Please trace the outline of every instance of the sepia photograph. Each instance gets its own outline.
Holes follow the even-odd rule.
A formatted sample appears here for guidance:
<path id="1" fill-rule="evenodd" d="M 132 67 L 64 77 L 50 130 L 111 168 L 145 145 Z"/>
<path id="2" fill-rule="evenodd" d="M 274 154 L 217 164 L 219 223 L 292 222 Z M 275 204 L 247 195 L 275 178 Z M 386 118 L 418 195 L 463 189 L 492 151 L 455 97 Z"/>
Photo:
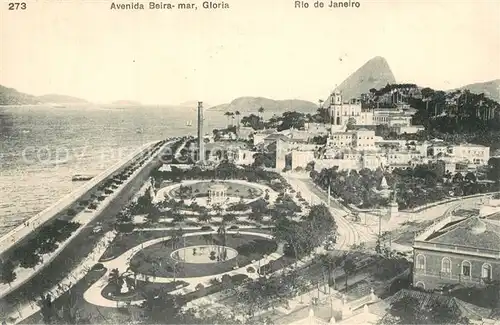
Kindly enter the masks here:
<path id="1" fill-rule="evenodd" d="M 151 1 L 137 0 L 3 0 L 0 9 L 0 325 L 124 324 L 311 325 L 394 325 L 421 324 L 500 325 L 500 0 L 300 0 Z"/>

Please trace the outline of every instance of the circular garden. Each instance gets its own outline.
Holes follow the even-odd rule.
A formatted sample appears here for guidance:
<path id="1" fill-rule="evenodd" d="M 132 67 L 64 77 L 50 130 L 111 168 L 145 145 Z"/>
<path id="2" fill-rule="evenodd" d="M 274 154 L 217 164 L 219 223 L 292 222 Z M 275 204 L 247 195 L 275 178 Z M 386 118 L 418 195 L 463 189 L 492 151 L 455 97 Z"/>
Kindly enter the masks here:
<path id="1" fill-rule="evenodd" d="M 195 183 L 177 186 L 168 192 L 169 196 L 176 199 L 200 198 L 209 196 L 209 189 L 215 185 L 223 185 L 226 190 L 226 196 L 247 199 L 255 199 L 263 195 L 263 191 L 259 188 L 248 184 L 224 181 L 207 181 L 205 182 L 197 182 Z"/>
<path id="2" fill-rule="evenodd" d="M 274 240 L 267 238 L 265 234 L 261 235 L 235 232 L 219 233 L 214 231 L 199 233 L 188 233 L 181 237 L 171 239 L 145 248 L 132 257 L 130 261 L 130 271 L 154 277 L 188 278 L 222 274 L 247 265 L 255 261 L 261 260 L 266 255 L 274 253 L 277 249 L 277 245 Z"/>

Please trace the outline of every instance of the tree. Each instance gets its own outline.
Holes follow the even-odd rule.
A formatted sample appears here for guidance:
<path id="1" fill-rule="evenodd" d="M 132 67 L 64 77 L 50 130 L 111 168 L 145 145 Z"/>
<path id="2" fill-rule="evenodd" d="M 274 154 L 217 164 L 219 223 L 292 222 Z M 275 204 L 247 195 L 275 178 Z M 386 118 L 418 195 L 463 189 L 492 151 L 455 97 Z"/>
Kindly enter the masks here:
<path id="1" fill-rule="evenodd" d="M 356 264 L 354 262 L 351 257 L 345 256 L 345 259 L 343 264 L 342 267 L 344 271 L 345 277 L 345 288 L 347 292 L 348 286 L 348 277 L 355 272 L 356 268 Z"/>
<path id="2" fill-rule="evenodd" d="M 329 287 L 332 283 L 333 284 L 335 288 L 335 271 L 341 264 L 342 260 L 336 256 L 326 253 L 328 254 L 321 255 L 320 258 L 320 262 L 323 267 L 327 272 L 328 277 L 327 278 L 327 283 Z"/>
<path id="3" fill-rule="evenodd" d="M 262 120 L 262 116 L 265 110 L 262 106 L 258 109 L 258 112 Z"/>
<path id="4" fill-rule="evenodd" d="M 500 178 L 500 158 L 494 157 L 493 157 L 488 160 L 488 166 L 489 168 L 488 173 L 488 177 L 489 179 L 494 181 L 499 182 Z"/>
<path id="5" fill-rule="evenodd" d="M 91 318 L 83 316 L 82 311 L 78 308 L 76 295 L 71 293 L 71 290 L 70 293 L 65 299 L 60 299 L 55 303 L 50 295 L 43 296 L 37 301 L 45 324 L 87 324 L 91 323 Z"/>
<path id="6" fill-rule="evenodd" d="M 237 110 L 234 114 L 235 114 L 237 121 L 237 128 L 239 131 L 240 125 L 240 120 L 239 116 L 242 114 Z"/>
<path id="7" fill-rule="evenodd" d="M 40 256 L 34 251 L 29 249 L 32 247 L 26 247 L 23 251 L 24 254 L 21 257 L 20 262 L 20 266 L 24 268 L 32 268 L 34 269 L 36 265 L 38 265 L 42 260 Z"/>
<path id="8" fill-rule="evenodd" d="M 380 323 L 385 325 L 394 324 L 465 324 L 469 324 L 469 320 L 465 317 L 462 317 L 460 311 L 456 305 L 457 304 L 450 304 L 440 297 L 436 297 L 430 296 L 428 300 L 424 303 L 415 297 L 409 295 L 405 295 L 391 303 L 389 315 L 383 318 Z"/>
<path id="9" fill-rule="evenodd" d="M 144 294 L 144 301 L 141 306 L 144 311 L 143 316 L 144 321 L 155 324 L 163 324 L 168 320 L 168 324 L 181 324 L 182 318 L 182 308 L 183 302 L 181 296 L 174 296 L 160 289 L 148 291 Z"/>
<path id="10" fill-rule="evenodd" d="M 477 178 L 474 173 L 470 172 L 468 172 L 465 177 L 465 180 L 470 183 L 475 183 L 477 180 Z"/>
<path id="11" fill-rule="evenodd" d="M 242 118 L 241 119 L 241 124 L 243 124 L 245 126 L 250 127 L 255 130 L 260 130 L 264 128 L 264 124 L 260 116 L 258 116 L 254 114 L 250 114 L 249 116 L 245 116 Z"/>
<path id="12" fill-rule="evenodd" d="M 117 268 L 111 270 L 108 278 L 108 282 L 115 287 L 116 292 L 118 292 L 123 282 L 123 280 Z"/>
<path id="13" fill-rule="evenodd" d="M 10 260 L 4 261 L 3 260 L 0 266 L 0 282 L 2 283 L 6 283 L 10 286 L 13 281 L 15 281 L 15 280 L 17 276 L 15 272 L 14 273 L 15 267 L 15 266 L 13 262 L 9 259 Z"/>
<path id="14" fill-rule="evenodd" d="M 228 111 L 224 113 L 224 117 L 225 115 L 227 119 L 227 126 L 228 128 L 230 123 L 229 121 L 230 115 L 231 117 L 231 112 L 228 112 Z"/>
<path id="15" fill-rule="evenodd" d="M 346 125 L 348 130 L 352 129 L 356 124 L 356 119 L 354 117 L 350 117 L 348 120 L 347 125 Z"/>

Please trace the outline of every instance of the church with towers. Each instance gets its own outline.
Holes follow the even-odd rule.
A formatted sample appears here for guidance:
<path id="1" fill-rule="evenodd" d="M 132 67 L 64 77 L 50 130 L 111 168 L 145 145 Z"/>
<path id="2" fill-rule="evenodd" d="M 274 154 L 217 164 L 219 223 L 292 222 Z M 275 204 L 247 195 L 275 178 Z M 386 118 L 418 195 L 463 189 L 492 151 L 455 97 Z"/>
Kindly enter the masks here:
<path id="1" fill-rule="evenodd" d="M 346 100 L 342 97 L 342 93 L 338 91 L 333 91 L 328 100 L 325 107 L 328 111 L 328 115 L 330 119 L 330 124 L 333 126 L 346 126 L 347 124 L 364 125 L 373 125 L 373 110 L 362 110 L 361 100 L 357 98 Z"/>

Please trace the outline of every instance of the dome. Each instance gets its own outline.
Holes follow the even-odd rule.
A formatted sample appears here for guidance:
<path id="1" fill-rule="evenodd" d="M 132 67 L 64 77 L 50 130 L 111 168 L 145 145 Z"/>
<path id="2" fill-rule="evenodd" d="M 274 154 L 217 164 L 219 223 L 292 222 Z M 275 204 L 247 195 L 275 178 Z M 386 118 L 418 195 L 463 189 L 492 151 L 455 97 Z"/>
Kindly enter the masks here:
<path id="1" fill-rule="evenodd" d="M 476 219 L 474 224 L 472 225 L 471 226 L 471 230 L 472 234 L 476 234 L 477 235 L 485 232 L 486 230 L 486 224 L 482 221 L 478 219 Z"/>

